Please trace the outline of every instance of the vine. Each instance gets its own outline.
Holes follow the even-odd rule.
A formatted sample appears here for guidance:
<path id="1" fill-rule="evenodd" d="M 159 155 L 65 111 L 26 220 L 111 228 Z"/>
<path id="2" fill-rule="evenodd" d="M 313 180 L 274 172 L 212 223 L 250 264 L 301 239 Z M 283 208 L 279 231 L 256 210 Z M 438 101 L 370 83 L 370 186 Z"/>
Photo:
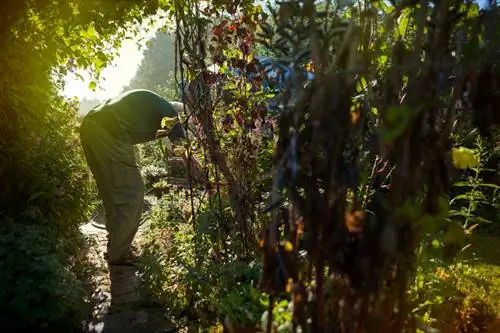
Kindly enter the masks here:
<path id="1" fill-rule="evenodd" d="M 180 78 L 179 83 L 186 86 L 183 95 L 190 108 L 190 114 L 186 116 L 186 124 L 190 123 L 197 126 L 198 143 L 207 151 L 209 159 L 214 165 L 210 177 L 214 177 L 217 196 L 221 196 L 219 175 L 222 177 L 227 187 L 230 205 L 240 230 L 245 256 L 249 256 L 255 248 L 255 241 L 252 223 L 255 219 L 251 185 L 241 176 L 249 173 L 238 173 L 245 165 L 236 166 L 247 158 L 248 151 L 239 157 L 231 157 L 235 150 L 227 151 L 227 140 L 221 141 L 221 130 L 226 132 L 232 128 L 232 119 L 236 120 L 237 125 L 243 132 L 233 131 L 235 142 L 251 146 L 248 135 L 244 134 L 249 124 L 253 125 L 252 115 L 258 116 L 254 105 L 247 104 L 249 91 L 245 79 L 232 78 L 210 70 L 206 63 L 210 61 L 216 66 L 239 70 L 246 79 L 245 65 L 250 62 L 250 50 L 257 19 L 260 12 L 250 1 L 227 4 L 213 2 L 204 8 L 200 8 L 198 2 L 178 1 L 176 5 L 177 49 Z M 223 106 L 230 110 L 234 110 L 234 118 L 227 112 L 223 116 L 221 112 Z M 183 12 L 181 8 L 190 8 Z M 187 154 L 191 154 L 190 146 Z M 228 84 L 233 85 L 228 90 Z M 222 117 L 224 124 L 219 121 Z"/>

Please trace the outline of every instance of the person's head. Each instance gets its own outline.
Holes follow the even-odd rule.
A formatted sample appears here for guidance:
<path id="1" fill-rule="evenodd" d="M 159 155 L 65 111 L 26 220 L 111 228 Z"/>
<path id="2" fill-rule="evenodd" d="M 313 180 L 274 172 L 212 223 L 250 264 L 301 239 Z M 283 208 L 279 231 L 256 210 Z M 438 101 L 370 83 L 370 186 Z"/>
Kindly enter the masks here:
<path id="1" fill-rule="evenodd" d="M 189 111 L 188 106 L 180 102 L 170 102 L 175 113 L 176 113 L 179 120 L 172 128 L 168 136 L 171 141 L 174 142 L 178 141 L 180 139 L 186 138 L 186 134 L 181 121 L 182 115 L 187 114 L 185 113 L 189 114 Z"/>
<path id="2" fill-rule="evenodd" d="M 187 113 L 188 115 L 190 111 L 187 105 L 181 102 L 172 101 L 169 103 L 173 106 L 172 107 L 177 115 Z"/>

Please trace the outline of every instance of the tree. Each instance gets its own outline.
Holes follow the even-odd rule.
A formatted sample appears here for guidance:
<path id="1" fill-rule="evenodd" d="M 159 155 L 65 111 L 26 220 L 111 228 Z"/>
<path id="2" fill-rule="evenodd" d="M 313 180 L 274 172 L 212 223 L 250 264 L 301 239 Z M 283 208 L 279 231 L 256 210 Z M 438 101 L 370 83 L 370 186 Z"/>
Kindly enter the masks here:
<path id="1" fill-rule="evenodd" d="M 109 63 L 121 41 L 127 34 L 125 28 L 133 22 L 140 22 L 166 3 L 158 1 L 68 1 L 58 2 L 41 0 L 27 1 L 6 0 L 0 4 L 0 46 L 2 50 L 0 57 L 0 88 L 2 92 L 0 99 L 0 125 L 2 132 L 0 139 L 0 175 L 2 187 L 0 193 L 0 260 L 3 264 L 0 270 L 0 281 L 5 291 L 0 297 L 0 324 L 5 331 L 25 330 L 41 332 L 59 330 L 67 332 L 80 329 L 81 320 L 86 316 L 85 291 L 75 275 L 74 262 L 83 260 L 82 243 L 78 241 L 79 225 L 86 220 L 93 193 L 89 175 L 84 165 L 76 128 L 77 104 L 63 100 L 61 94 L 64 74 L 77 68 L 89 69 L 96 81 L 101 70 Z"/>
<path id="2" fill-rule="evenodd" d="M 85 115 L 87 113 L 93 108 L 101 103 L 103 101 L 93 98 L 91 99 L 83 98 L 79 103 L 78 115 L 81 116 Z"/>
<path id="3" fill-rule="evenodd" d="M 134 77 L 125 89 L 147 89 L 154 90 L 160 87 L 163 88 L 168 87 L 175 71 L 175 45 L 173 35 L 168 32 L 158 31 L 149 43 L 149 47 L 145 50 L 143 58 Z"/>

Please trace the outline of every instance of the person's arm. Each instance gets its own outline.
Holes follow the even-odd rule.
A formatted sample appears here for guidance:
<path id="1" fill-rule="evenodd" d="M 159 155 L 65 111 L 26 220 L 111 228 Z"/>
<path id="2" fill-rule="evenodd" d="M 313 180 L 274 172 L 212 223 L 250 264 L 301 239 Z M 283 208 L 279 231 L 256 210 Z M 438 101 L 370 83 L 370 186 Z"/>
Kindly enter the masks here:
<path id="1" fill-rule="evenodd" d="M 170 140 L 175 144 L 179 143 L 182 139 L 186 139 L 187 137 L 186 132 L 182 126 L 181 122 L 177 122 L 170 130 L 168 134 L 167 134 Z"/>
<path id="2" fill-rule="evenodd" d="M 181 123 L 180 116 L 184 112 L 188 109 L 186 105 L 180 102 L 171 101 L 169 102 L 161 98 L 161 106 L 159 107 L 159 111 L 163 118 L 162 122 L 161 129 L 157 130 L 156 134 L 156 138 L 168 136 L 172 142 L 178 142 L 182 139 L 185 139 L 187 136 L 185 131 Z"/>
<path id="3" fill-rule="evenodd" d="M 175 143 L 177 143 L 186 138 L 186 133 L 184 129 L 179 121 L 178 117 L 174 117 L 176 118 L 170 118 L 176 123 L 166 124 L 162 124 L 163 129 L 158 129 L 156 132 L 156 139 L 162 138 L 168 136 L 171 141 Z"/>

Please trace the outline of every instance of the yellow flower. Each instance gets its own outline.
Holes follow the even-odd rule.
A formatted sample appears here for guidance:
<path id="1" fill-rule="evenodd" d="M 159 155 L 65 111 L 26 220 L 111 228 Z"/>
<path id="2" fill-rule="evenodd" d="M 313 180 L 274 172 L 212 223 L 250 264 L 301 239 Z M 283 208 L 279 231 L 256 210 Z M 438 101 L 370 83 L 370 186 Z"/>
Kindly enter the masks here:
<path id="1" fill-rule="evenodd" d="M 284 244 L 284 248 L 286 252 L 290 252 L 293 251 L 293 244 L 289 241 L 285 241 Z"/>
<path id="2" fill-rule="evenodd" d="M 455 167 L 461 169 L 472 168 L 477 167 L 479 161 L 478 157 L 473 150 L 463 147 L 454 148 L 452 152 L 452 157 L 453 163 Z"/>

